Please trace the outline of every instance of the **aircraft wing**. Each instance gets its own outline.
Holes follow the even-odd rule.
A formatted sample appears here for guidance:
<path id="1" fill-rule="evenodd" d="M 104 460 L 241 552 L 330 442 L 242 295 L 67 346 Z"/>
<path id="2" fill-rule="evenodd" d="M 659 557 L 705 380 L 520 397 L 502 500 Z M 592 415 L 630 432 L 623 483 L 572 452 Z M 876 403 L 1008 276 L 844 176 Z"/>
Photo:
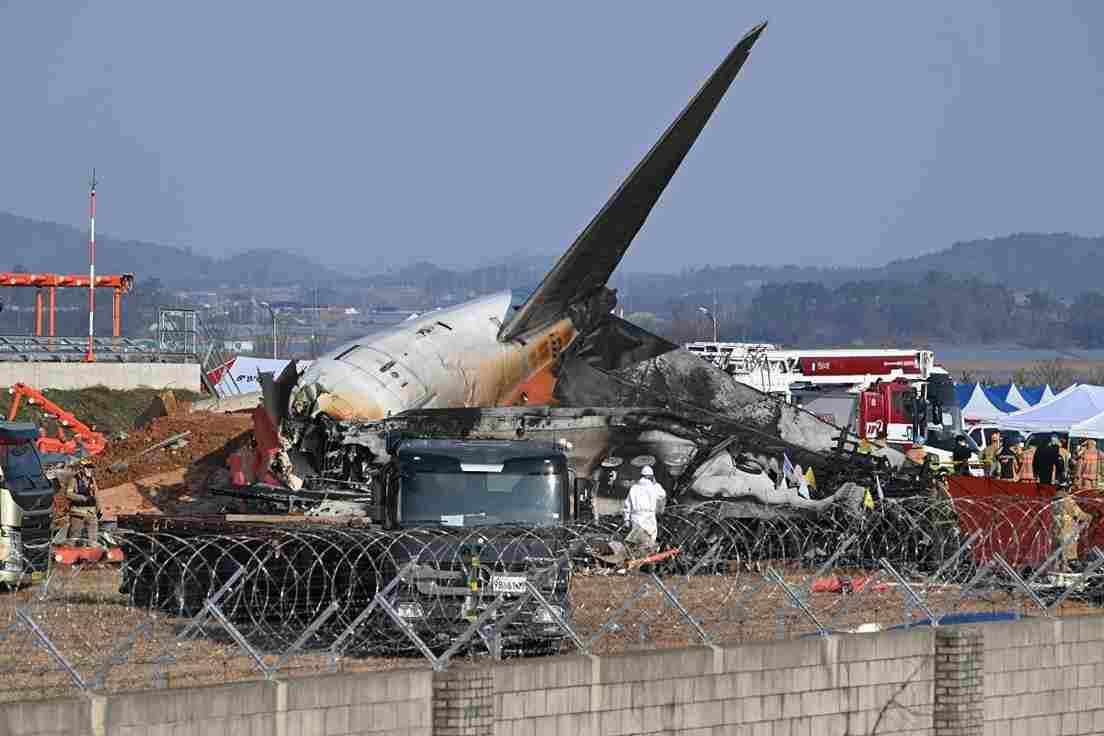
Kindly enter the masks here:
<path id="1" fill-rule="evenodd" d="M 767 24 L 762 23 L 745 35 L 714 72 L 680 115 L 625 180 L 523 305 L 506 320 L 499 330 L 498 340 L 505 341 L 550 323 L 564 315 L 570 305 L 604 285 L 622 258 L 652 209 L 741 68 Z"/>

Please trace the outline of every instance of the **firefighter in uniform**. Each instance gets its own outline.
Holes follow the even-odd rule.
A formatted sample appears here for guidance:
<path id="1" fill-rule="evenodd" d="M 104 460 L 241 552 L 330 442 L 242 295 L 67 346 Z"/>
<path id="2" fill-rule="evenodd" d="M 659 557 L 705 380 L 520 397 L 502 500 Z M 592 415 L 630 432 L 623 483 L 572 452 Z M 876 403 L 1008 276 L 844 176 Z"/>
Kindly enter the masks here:
<path id="1" fill-rule="evenodd" d="M 1061 471 L 1056 481 L 1057 483 L 1058 478 L 1065 479 L 1070 479 L 1071 484 L 1073 481 L 1073 474 L 1074 466 L 1073 457 L 1069 448 L 1069 438 L 1065 440 L 1059 440 L 1059 454 L 1061 466 Z"/>
<path id="2" fill-rule="evenodd" d="M 1099 490 L 1100 477 L 1099 468 L 1099 454 L 1094 439 L 1087 439 L 1078 446 L 1075 454 L 1074 467 L 1074 489 L 1095 492 Z"/>
<path id="3" fill-rule="evenodd" d="M 927 481 L 929 492 L 929 519 L 933 535 L 933 543 L 932 548 L 935 556 L 932 562 L 937 565 L 942 564 L 948 555 L 953 553 L 957 545 L 955 541 L 955 531 L 959 526 L 949 492 L 946 469 L 940 467 L 938 456 L 928 453 L 924 458 L 921 477 Z"/>
<path id="4" fill-rule="evenodd" d="M 985 476 L 991 478 L 999 477 L 999 472 L 1000 468 L 998 458 L 1003 449 L 1000 432 L 995 431 L 990 434 L 990 441 L 981 453 L 981 460 L 983 465 Z"/>
<path id="5" fill-rule="evenodd" d="M 1029 447 L 1025 448 L 1021 446 L 1021 468 L 1019 478 L 1020 482 L 1027 482 L 1036 483 L 1037 479 L 1034 473 L 1034 461 L 1035 447 Z"/>
<path id="6" fill-rule="evenodd" d="M 97 485 L 93 472 L 91 460 L 86 458 L 81 460 L 74 474 L 65 481 L 65 497 L 70 503 L 69 514 L 57 538 L 72 544 L 79 544 L 85 536 L 88 546 L 98 546 L 99 526 L 99 511 L 96 498 L 97 492 Z"/>
<path id="7" fill-rule="evenodd" d="M 1058 485 L 1056 498 L 1052 506 L 1052 518 L 1053 534 L 1056 548 L 1067 545 L 1060 559 L 1062 571 L 1069 571 L 1071 562 L 1079 559 L 1078 542 L 1081 533 L 1088 525 L 1092 518 L 1090 514 L 1081 509 L 1072 495 L 1068 484 Z"/>

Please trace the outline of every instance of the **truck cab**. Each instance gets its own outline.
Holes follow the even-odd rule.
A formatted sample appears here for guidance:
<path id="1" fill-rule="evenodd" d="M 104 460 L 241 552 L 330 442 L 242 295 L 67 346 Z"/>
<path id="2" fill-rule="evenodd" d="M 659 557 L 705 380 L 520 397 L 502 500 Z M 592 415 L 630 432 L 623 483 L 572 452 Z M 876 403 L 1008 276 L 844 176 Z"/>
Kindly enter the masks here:
<path id="1" fill-rule="evenodd" d="M 793 391 L 794 399 L 804 409 L 871 442 L 883 441 L 899 448 L 918 462 L 926 454 L 934 454 L 942 465 L 951 467 L 951 457 L 957 436 L 964 433 L 962 416 L 950 375 L 933 371 L 925 382 L 915 382 L 902 378 L 887 381 L 877 380 L 857 392 L 815 388 Z M 979 458 L 970 463 L 971 474 L 983 475 Z M 979 453 L 978 447 L 974 446 L 975 456 Z"/>
<path id="2" fill-rule="evenodd" d="M 568 616 L 570 572 L 568 550 L 573 539 L 563 524 L 573 518 L 583 503 L 575 492 L 564 449 L 552 443 L 503 440 L 454 440 L 404 439 L 391 449 L 392 471 L 383 502 L 388 525 L 403 532 L 390 546 L 388 558 L 400 580 L 392 604 L 398 616 L 432 648 L 447 647 L 454 637 L 482 615 L 491 626 L 518 602 L 523 606 L 498 635 L 495 645 L 501 652 L 554 652 L 565 635 L 555 618 Z M 551 609 L 529 596 L 529 583 L 538 590 Z M 488 613 L 488 608 L 502 595 L 506 604 Z"/>
<path id="3" fill-rule="evenodd" d="M 467 527 L 500 524 L 523 524 L 529 526 L 556 526 L 573 517 L 575 504 L 566 455 L 561 448 L 549 443 L 501 440 L 444 440 L 410 439 L 400 443 L 393 454 L 397 471 L 397 484 L 387 501 L 390 516 L 398 527 L 437 525 L 448 527 Z"/>
<path id="4" fill-rule="evenodd" d="M 55 487 L 44 472 L 36 444 L 40 434 L 37 426 L 31 423 L 0 422 L 0 583 L 12 586 L 29 581 L 34 573 L 44 572 L 48 564 Z"/>

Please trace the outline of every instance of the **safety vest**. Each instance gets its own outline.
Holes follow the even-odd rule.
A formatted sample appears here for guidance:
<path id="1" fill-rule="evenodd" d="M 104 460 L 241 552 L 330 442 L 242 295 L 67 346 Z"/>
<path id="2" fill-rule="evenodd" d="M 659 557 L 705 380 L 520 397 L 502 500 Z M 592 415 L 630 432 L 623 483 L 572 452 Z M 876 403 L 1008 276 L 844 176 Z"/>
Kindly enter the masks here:
<path id="1" fill-rule="evenodd" d="M 1020 477 L 1020 482 L 1037 482 L 1033 469 L 1033 460 L 1035 449 L 1034 447 L 1025 449 L 1022 455 L 1022 463 Z"/>

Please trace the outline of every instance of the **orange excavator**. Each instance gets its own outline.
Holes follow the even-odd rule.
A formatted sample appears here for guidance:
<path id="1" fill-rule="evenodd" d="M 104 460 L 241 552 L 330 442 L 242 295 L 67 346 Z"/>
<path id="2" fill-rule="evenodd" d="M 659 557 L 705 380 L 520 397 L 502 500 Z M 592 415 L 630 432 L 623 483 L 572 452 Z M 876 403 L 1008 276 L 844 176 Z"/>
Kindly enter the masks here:
<path id="1" fill-rule="evenodd" d="M 45 414 L 53 418 L 58 425 L 56 437 L 48 436 L 44 430 L 40 430 L 42 435 L 37 442 L 38 451 L 43 453 L 76 454 L 81 448 L 88 456 L 100 454 L 106 447 L 106 437 L 82 422 L 74 415 L 51 401 L 41 392 L 28 384 L 16 383 L 8 389 L 13 398 L 9 412 L 9 421 L 13 421 L 18 413 L 21 401 L 26 398 L 28 404 L 36 406 Z"/>

